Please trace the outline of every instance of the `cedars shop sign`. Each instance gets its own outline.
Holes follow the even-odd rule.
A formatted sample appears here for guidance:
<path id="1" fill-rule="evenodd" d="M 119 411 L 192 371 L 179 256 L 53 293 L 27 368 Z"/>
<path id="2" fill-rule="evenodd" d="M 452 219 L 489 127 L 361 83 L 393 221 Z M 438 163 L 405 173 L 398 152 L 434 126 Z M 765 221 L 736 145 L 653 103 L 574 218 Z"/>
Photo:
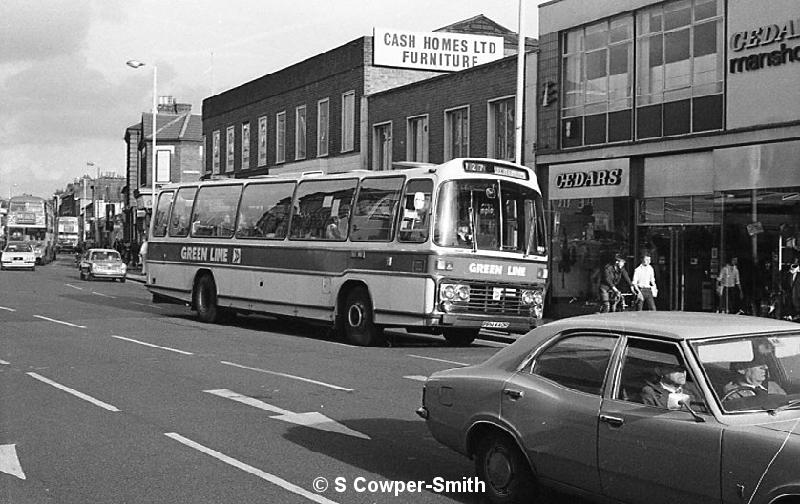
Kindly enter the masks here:
<path id="1" fill-rule="evenodd" d="M 551 200 L 586 198 L 617 197 L 629 195 L 629 181 L 630 177 L 629 158 L 618 158 L 606 160 L 558 165 L 551 165 L 549 169 L 549 188 L 548 195 Z"/>

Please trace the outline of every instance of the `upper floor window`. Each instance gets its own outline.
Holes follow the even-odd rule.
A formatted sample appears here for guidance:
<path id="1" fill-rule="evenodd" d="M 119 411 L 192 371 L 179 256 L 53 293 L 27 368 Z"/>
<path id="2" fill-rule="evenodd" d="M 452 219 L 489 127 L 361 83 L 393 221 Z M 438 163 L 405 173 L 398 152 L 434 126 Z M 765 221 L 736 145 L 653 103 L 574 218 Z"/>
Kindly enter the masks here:
<path id="1" fill-rule="evenodd" d="M 214 130 L 212 136 L 212 173 L 220 173 L 220 148 L 221 136 L 219 130 Z"/>
<path id="2" fill-rule="evenodd" d="M 249 156 L 250 150 L 250 122 L 246 122 L 242 124 L 242 132 L 241 161 L 241 169 L 248 169 L 250 164 L 250 160 Z"/>
<path id="3" fill-rule="evenodd" d="M 567 147 L 630 140 L 632 136 L 632 107 L 633 17 L 625 16 L 604 21 L 564 33 L 562 48 L 563 89 L 561 142 L 563 147 Z"/>
<path id="4" fill-rule="evenodd" d="M 267 117 L 265 116 L 259 117 L 258 144 L 258 166 L 265 166 L 267 163 Z"/>
<path id="5" fill-rule="evenodd" d="M 234 126 L 227 127 L 226 150 L 226 172 L 234 171 L 234 154 L 235 130 Z"/>
<path id="6" fill-rule="evenodd" d="M 510 97 L 489 102 L 488 129 L 488 156 L 496 159 L 513 160 L 515 155 L 515 97 Z"/>
<path id="7" fill-rule="evenodd" d="M 303 105 L 296 107 L 295 127 L 295 159 L 306 159 L 306 106 Z"/>
<path id="8" fill-rule="evenodd" d="M 408 118 L 407 123 L 407 147 L 406 160 L 416 162 L 428 162 L 428 115 L 413 117 Z"/>
<path id="9" fill-rule="evenodd" d="M 456 109 L 445 111 L 445 149 L 444 156 L 445 160 L 461 157 L 465 157 L 469 156 L 469 107 L 465 107 Z"/>
<path id="10" fill-rule="evenodd" d="M 342 139 L 341 152 L 348 152 L 354 150 L 355 126 L 355 91 L 348 91 L 342 95 L 342 132 L 341 130 Z"/>
<path id="11" fill-rule="evenodd" d="M 392 125 L 390 121 L 389 123 L 375 125 L 373 133 L 373 169 L 377 171 L 380 170 L 390 170 L 392 161 Z"/>
<path id="12" fill-rule="evenodd" d="M 282 111 L 276 114 L 276 163 L 281 163 L 285 162 L 286 138 L 286 111 Z"/>
<path id="13" fill-rule="evenodd" d="M 722 129 L 723 105 L 724 50 L 723 45 L 722 0 L 678 0 L 642 10 L 636 14 L 637 32 L 637 76 L 636 89 L 637 111 L 637 138 L 650 138 Z"/>
<path id="14" fill-rule="evenodd" d="M 317 116 L 317 156 L 328 156 L 329 129 L 329 102 L 328 98 L 318 101 Z"/>

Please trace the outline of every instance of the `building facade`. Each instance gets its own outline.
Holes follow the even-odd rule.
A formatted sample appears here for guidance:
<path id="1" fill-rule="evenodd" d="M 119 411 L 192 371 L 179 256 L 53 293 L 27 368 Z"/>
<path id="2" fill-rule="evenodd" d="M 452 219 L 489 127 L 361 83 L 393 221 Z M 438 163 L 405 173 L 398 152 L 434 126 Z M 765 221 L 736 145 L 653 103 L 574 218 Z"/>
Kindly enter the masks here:
<path id="1" fill-rule="evenodd" d="M 755 314 L 777 289 L 781 270 L 798 256 L 800 209 L 800 3 L 793 0 L 610 0 L 602 2 L 556 0 L 540 5 L 540 52 L 538 76 L 541 107 L 538 115 L 537 168 L 545 186 L 552 218 L 551 313 L 555 317 L 594 310 L 600 270 L 615 252 L 628 256 L 630 272 L 643 251 L 651 252 L 659 289 L 657 308 L 708 312 L 719 308 L 716 284 L 722 266 L 736 256 L 745 298 L 735 309 Z"/>

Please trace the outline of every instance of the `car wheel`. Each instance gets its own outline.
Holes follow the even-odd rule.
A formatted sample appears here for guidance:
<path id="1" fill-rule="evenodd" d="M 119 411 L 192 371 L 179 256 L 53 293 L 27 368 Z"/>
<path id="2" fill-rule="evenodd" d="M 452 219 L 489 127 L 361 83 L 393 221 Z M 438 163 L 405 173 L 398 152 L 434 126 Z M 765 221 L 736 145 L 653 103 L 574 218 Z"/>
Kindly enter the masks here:
<path id="1" fill-rule="evenodd" d="M 492 434 L 482 440 L 478 446 L 475 461 L 477 475 L 486 485 L 486 495 L 492 504 L 513 504 L 531 501 L 535 490 L 534 477 L 526 460 L 515 443 L 507 436 Z"/>
<path id="2" fill-rule="evenodd" d="M 356 287 L 347 294 L 343 316 L 344 327 L 344 331 L 347 342 L 354 345 L 361 346 L 369 346 L 376 345 L 379 341 L 382 335 L 382 331 L 374 325 L 373 314 L 373 309 L 369 294 L 365 288 L 361 287 Z"/>
<path id="3" fill-rule="evenodd" d="M 443 333 L 445 339 L 448 345 L 457 347 L 468 346 L 476 339 L 479 333 L 479 329 L 445 329 Z"/>
<path id="4" fill-rule="evenodd" d="M 217 296 L 215 283 L 213 279 L 210 275 L 203 275 L 198 279 L 194 295 L 194 306 L 200 320 L 204 322 L 211 323 L 215 322 L 219 319 L 220 312 L 217 305 Z"/>

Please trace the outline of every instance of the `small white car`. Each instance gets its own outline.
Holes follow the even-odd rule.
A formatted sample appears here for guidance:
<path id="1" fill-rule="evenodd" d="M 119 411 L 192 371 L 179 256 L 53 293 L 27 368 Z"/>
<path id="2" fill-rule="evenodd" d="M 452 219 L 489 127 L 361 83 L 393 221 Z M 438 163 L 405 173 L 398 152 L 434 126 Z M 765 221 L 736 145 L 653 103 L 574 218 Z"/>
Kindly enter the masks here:
<path id="1" fill-rule="evenodd" d="M 9 242 L 3 251 L 0 261 L 0 269 L 26 269 L 35 270 L 36 262 L 36 257 L 31 244 L 20 242 Z"/>
<path id="2" fill-rule="evenodd" d="M 101 249 L 90 249 L 86 252 L 79 265 L 80 278 L 83 280 L 91 280 L 100 278 L 115 279 L 125 283 L 127 269 L 118 251 L 111 249 Z"/>

